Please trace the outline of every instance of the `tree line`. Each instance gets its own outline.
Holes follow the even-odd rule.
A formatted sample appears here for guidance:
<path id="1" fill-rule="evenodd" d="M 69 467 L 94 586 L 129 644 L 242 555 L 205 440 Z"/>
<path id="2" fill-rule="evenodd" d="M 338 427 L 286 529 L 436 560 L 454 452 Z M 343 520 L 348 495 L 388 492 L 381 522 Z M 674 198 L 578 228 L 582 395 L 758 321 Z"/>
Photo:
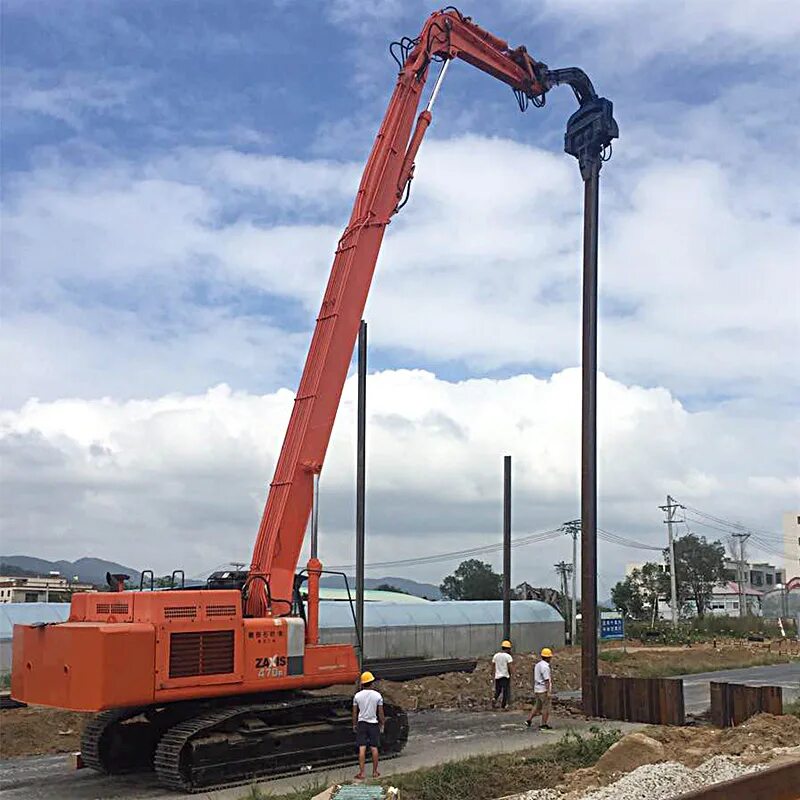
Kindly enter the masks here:
<path id="1" fill-rule="evenodd" d="M 709 542 L 705 537 L 690 533 L 674 541 L 676 567 L 677 601 L 679 609 L 691 602 L 696 608 L 698 617 L 703 618 L 710 607 L 714 588 L 725 580 L 725 548 L 720 541 Z M 669 566 L 650 562 L 635 570 L 611 589 L 611 600 L 615 607 L 629 618 L 654 622 L 657 617 L 659 599 L 671 600 L 671 592 Z M 444 598 L 454 600 L 498 600 L 502 598 L 502 576 L 493 570 L 490 564 L 476 559 L 463 561 L 452 574 L 445 577 L 439 587 Z"/>
<path id="2" fill-rule="evenodd" d="M 725 547 L 718 541 L 708 542 L 705 537 L 688 534 L 674 541 L 676 572 L 677 606 L 679 610 L 692 601 L 698 617 L 702 619 L 710 608 L 714 587 L 723 582 L 725 575 L 724 565 Z M 652 625 L 657 618 L 659 598 L 672 599 L 669 568 L 659 564 L 649 562 L 632 571 L 624 580 L 617 583 L 611 590 L 611 599 L 616 608 L 629 618 L 650 621 Z"/>

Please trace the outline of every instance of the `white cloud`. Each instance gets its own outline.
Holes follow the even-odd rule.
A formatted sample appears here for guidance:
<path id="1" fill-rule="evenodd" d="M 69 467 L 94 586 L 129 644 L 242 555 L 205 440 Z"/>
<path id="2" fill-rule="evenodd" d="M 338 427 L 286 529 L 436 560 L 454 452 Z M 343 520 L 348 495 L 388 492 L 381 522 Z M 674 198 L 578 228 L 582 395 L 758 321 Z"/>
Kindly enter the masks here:
<path id="1" fill-rule="evenodd" d="M 118 559 L 133 567 L 154 566 L 159 572 L 182 566 L 192 573 L 248 555 L 294 396 L 287 389 L 259 396 L 221 386 L 197 395 L 172 394 L 155 399 L 29 401 L 20 408 L 0 414 L 0 438 L 4 467 L 4 549 L 57 558 L 90 554 Z M 514 456 L 514 535 L 551 527 L 576 516 L 578 491 L 580 375 L 572 368 L 543 381 L 524 374 L 502 380 L 444 381 L 425 371 L 385 371 L 369 376 L 368 471 L 369 558 L 376 561 L 442 552 L 490 543 L 499 537 L 502 455 Z M 702 508 L 725 497 L 725 514 L 769 528 L 792 497 L 799 477 L 784 470 L 797 425 L 752 419 L 745 432 L 725 409 L 691 414 L 664 389 L 649 389 L 600 379 L 600 485 L 601 525 L 660 547 L 664 534 L 658 507 L 667 491 Z M 322 478 L 322 550 L 328 563 L 352 562 L 352 521 L 355 383 L 349 379 Z M 555 551 L 568 549 L 567 541 L 547 547 L 516 550 L 517 577 L 548 581 Z M 612 575 L 635 552 L 601 543 L 603 572 Z M 414 575 L 433 580 L 452 565 L 425 567 Z"/>
<path id="2" fill-rule="evenodd" d="M 680 53 L 690 62 L 716 61 L 730 62 L 758 52 L 769 59 L 781 51 L 785 54 L 795 49 L 800 29 L 800 7 L 790 0 L 678 0 L 666 3 L 659 0 L 616 0 L 600 3 L 590 0 L 546 0 L 542 3 L 529 0 L 505 0 L 504 9 L 522 19 L 554 20 L 560 23 L 562 33 L 567 37 L 579 38 L 584 48 L 600 50 L 616 60 L 618 69 L 630 68 L 640 61 L 667 52 L 674 58 Z"/>
<path id="3" fill-rule="evenodd" d="M 309 325 L 317 310 L 336 243 L 357 182 L 358 166 L 203 149 L 183 151 L 142 164 L 113 162 L 100 168 L 79 170 L 57 162 L 19 177 L 11 184 L 4 223 L 8 323 L 12 332 L 24 316 L 29 359 L 38 361 L 34 347 L 54 325 L 74 329 L 77 340 L 98 336 L 96 318 L 117 314 L 124 329 L 129 313 L 143 317 L 140 334 L 148 340 L 164 334 L 187 347 L 185 360 L 209 361 L 190 349 L 191 327 L 173 321 L 208 312 L 201 304 L 212 301 L 215 316 L 236 315 L 244 298 L 261 292 L 269 326 L 286 325 L 280 316 L 297 304 L 292 325 Z M 734 169 L 709 157 L 624 158 L 605 174 L 601 245 L 601 364 L 611 375 L 713 400 L 721 396 L 788 397 L 796 387 L 798 308 L 786 299 L 797 294 L 796 254 L 800 249 L 800 229 L 778 183 L 770 190 L 756 167 Z M 452 361 L 480 371 L 532 363 L 543 369 L 561 368 L 578 362 L 580 231 L 580 180 L 568 158 L 508 140 L 466 136 L 426 142 L 420 156 L 411 202 L 389 227 L 369 302 L 373 345 L 408 355 L 407 363 Z M 15 397 L 43 396 L 47 373 L 27 369 Z M 99 380 L 73 390 L 85 397 L 108 391 Z M 137 393 L 134 379 L 119 382 L 121 397 Z M 63 337 L 49 354 L 65 362 Z M 201 388 L 222 377 L 209 368 Z"/>
<path id="4" fill-rule="evenodd" d="M 11 116 L 20 114 L 35 115 L 56 119 L 77 130 L 87 128 L 86 116 L 100 114 L 129 117 L 129 106 L 134 96 L 142 92 L 148 84 L 148 74 L 142 70 L 109 70 L 103 74 L 95 74 L 71 70 L 23 70 L 14 68 L 6 70 L 3 85 L 3 95 L 4 113 Z"/>

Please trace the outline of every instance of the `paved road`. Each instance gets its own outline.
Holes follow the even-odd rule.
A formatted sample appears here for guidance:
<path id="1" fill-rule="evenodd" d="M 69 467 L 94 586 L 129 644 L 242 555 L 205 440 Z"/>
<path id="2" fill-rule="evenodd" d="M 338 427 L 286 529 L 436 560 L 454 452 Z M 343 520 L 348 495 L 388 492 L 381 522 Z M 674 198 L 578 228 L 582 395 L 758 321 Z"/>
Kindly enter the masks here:
<path id="1" fill-rule="evenodd" d="M 710 690 L 709 685 L 711 681 L 745 684 L 753 686 L 764 685 L 783 686 L 784 703 L 800 697 L 800 663 L 794 663 L 692 674 L 683 676 L 685 707 L 688 713 L 701 713 L 710 707 Z"/>
<path id="2" fill-rule="evenodd" d="M 556 731 L 551 734 L 528 730 L 523 723 L 525 715 L 521 712 L 496 712 L 425 711 L 410 714 L 411 733 L 408 745 L 401 756 L 385 762 L 382 766 L 384 776 L 480 754 L 515 751 L 558 739 L 561 732 L 569 729 L 585 730 L 590 724 L 580 719 L 558 719 L 553 721 Z M 175 799 L 175 793 L 163 791 L 156 783 L 152 775 L 106 777 L 87 769 L 78 771 L 70 769 L 68 756 L 58 755 L 9 759 L 0 762 L 0 792 L 4 800 L 87 800 L 105 800 L 109 798 L 136 800 Z M 264 784 L 271 792 L 288 791 L 293 788 L 307 785 L 312 776 L 306 774 L 293 778 L 283 778 Z M 238 800 L 246 794 L 247 787 L 197 795 L 215 800 Z M 351 778 L 356 765 L 326 773 L 332 782 Z M 633 730 L 641 726 L 617 722 L 602 724 L 626 730 Z"/>

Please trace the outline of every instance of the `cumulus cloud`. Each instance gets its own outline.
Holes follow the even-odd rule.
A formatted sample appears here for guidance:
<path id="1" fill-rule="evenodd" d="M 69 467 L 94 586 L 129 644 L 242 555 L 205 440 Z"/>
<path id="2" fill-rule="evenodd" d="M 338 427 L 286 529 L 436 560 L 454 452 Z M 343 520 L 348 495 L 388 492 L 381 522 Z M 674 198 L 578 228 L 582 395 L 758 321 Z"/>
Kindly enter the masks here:
<path id="1" fill-rule="evenodd" d="M 131 312 L 144 321 L 139 333 L 145 344 L 160 334 L 186 341 L 185 360 L 205 364 L 208 384 L 231 376 L 215 373 L 202 349 L 190 350 L 192 332 L 180 324 L 189 309 L 212 321 L 255 309 L 266 326 L 306 332 L 318 306 L 334 250 L 358 180 L 358 165 L 327 160 L 303 160 L 212 149 L 187 149 L 143 163 L 112 162 L 93 170 L 52 162 L 11 181 L 4 227 L 5 282 L 13 288 L 7 314 L 12 335 L 24 314 L 28 354 L 46 335 L 30 335 L 30 328 L 73 327 L 76 339 L 97 336 L 95 312 L 124 316 Z M 737 178 L 728 166 L 707 158 L 665 157 L 643 163 L 622 161 L 606 182 L 601 247 L 602 366 L 610 375 L 702 398 L 786 395 L 797 388 L 796 372 L 785 367 L 796 361 L 797 308 L 783 298 L 797 283 L 794 265 L 800 242 L 796 217 L 763 186 L 753 191 L 760 173 L 744 171 Z M 523 366 L 552 371 L 576 363 L 580 291 L 580 184 L 576 169 L 565 157 L 513 141 L 472 135 L 427 142 L 420 155 L 412 201 L 389 227 L 368 307 L 374 343 L 383 353 L 403 354 L 403 365 L 457 363 L 480 373 Z M 16 378 L 17 399 L 46 392 L 47 373 L 24 373 Z M 96 381 L 74 389 L 83 397 L 109 391 Z M 63 362 L 64 340 L 50 343 Z M 265 382 L 281 378 L 264 370 Z M 276 333 L 276 351 L 286 350 Z M 289 368 L 299 368 L 299 350 Z M 127 393 L 136 392 L 133 375 Z"/>
<path id="2" fill-rule="evenodd" d="M 800 11 L 794 3 L 775 0 L 754 3 L 749 0 L 678 0 L 669 4 L 653 0 L 615 0 L 598 4 L 590 0 L 547 0 L 543 3 L 529 0 L 504 0 L 504 8 L 524 19 L 532 17 L 559 22 L 563 35 L 575 37 L 582 34 L 581 45 L 602 51 L 607 55 L 625 53 L 625 59 L 617 59 L 620 69 L 630 68 L 634 63 L 665 53 L 682 53 L 689 61 L 729 61 L 748 53 L 773 58 L 776 50 L 787 52 L 794 48 L 800 29 Z"/>
<path id="3" fill-rule="evenodd" d="M 349 32 L 335 58 L 356 91 L 299 98 L 309 109 L 299 116 L 276 72 L 240 92 L 224 82 L 206 91 L 164 65 L 159 53 L 197 54 L 224 53 L 237 76 L 245 63 L 231 59 L 265 50 L 258 24 L 245 33 L 232 14 L 230 30 L 199 25 L 159 40 L 147 24 L 79 3 L 65 18 L 33 14 L 49 35 L 96 45 L 103 58 L 48 72 L 20 49 L 5 100 L 13 115 L 12 145 L 24 153 L 4 180 L 2 385 L 7 507 L 3 543 L 45 556 L 76 557 L 82 549 L 142 566 L 199 568 L 247 556 L 292 397 L 315 314 L 361 172 L 361 149 L 367 148 L 390 89 L 382 42 L 417 29 L 430 8 L 387 0 L 372 7 L 336 0 L 308 36 L 308 50 L 319 57 L 332 23 Z M 798 498 L 796 404 L 798 393 L 798 168 L 794 148 L 792 51 L 800 18 L 791 3 L 659 3 L 507 0 L 480 12 L 479 21 L 552 62 L 584 64 L 615 103 L 624 136 L 603 176 L 601 224 L 602 512 L 605 527 L 654 541 L 663 536 L 657 506 L 667 492 L 765 529 Z M 367 309 L 371 343 L 370 497 L 371 559 L 454 549 L 498 535 L 501 454 L 515 454 L 515 529 L 520 533 L 556 524 L 577 514 L 579 321 L 581 184 L 574 162 L 560 151 L 561 121 L 573 98 L 554 91 L 545 113 L 512 118 L 489 81 L 454 68 L 419 158 L 410 202 L 388 230 Z M 353 389 L 349 383 L 325 472 L 323 512 L 328 563 L 352 560 Z M 131 43 L 119 63 L 158 53 L 148 72 L 120 71 L 104 62 L 109 40 Z M 522 549 L 519 563 L 529 576 L 547 581 L 553 553 Z M 639 557 L 603 547 L 601 576 Z M 288 120 L 251 115 L 253 108 L 289 108 Z M 285 0 L 275 0 L 263 14 L 286 13 Z M 319 76 L 321 60 L 303 66 Z"/>
<path id="4" fill-rule="evenodd" d="M 28 401 L 20 408 L 0 414 L 0 443 L 4 468 L 4 549 L 57 558 L 88 553 L 116 558 L 132 566 L 167 571 L 179 566 L 194 574 L 234 559 L 247 559 L 294 395 L 286 389 L 258 396 L 221 385 L 197 395 L 172 394 L 153 399 Z M 544 380 L 525 373 L 508 378 L 447 382 L 426 371 L 388 370 L 369 376 L 368 493 L 369 560 L 382 561 L 483 545 L 498 540 L 501 520 L 501 459 L 507 453 L 514 457 L 514 535 L 551 528 L 578 514 L 580 374 L 571 368 Z M 691 413 L 666 391 L 625 384 L 603 377 L 600 383 L 600 471 L 601 525 L 659 547 L 664 543 L 659 505 L 668 491 L 701 507 L 724 495 L 728 513 L 747 519 L 758 496 L 758 519 L 775 519 L 796 488 L 797 476 L 784 471 L 796 426 L 756 420 L 743 434 L 726 410 Z M 322 551 L 327 563 L 352 563 L 353 522 L 355 382 L 349 379 L 322 477 Z M 555 553 L 569 549 L 567 542 L 516 550 L 516 578 L 547 582 Z M 610 574 L 641 553 L 601 544 L 603 571 Z M 454 564 L 426 566 L 413 573 L 419 578 L 436 579 Z"/>

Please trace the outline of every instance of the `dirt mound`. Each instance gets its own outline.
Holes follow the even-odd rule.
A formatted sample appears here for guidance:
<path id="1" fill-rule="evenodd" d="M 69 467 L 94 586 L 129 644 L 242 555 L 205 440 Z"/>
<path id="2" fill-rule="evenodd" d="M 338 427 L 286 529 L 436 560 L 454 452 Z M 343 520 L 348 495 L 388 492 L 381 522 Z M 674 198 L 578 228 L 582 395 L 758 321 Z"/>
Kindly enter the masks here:
<path id="1" fill-rule="evenodd" d="M 758 752 L 784 747 L 792 747 L 800 745 L 800 718 L 792 716 L 776 716 L 769 714 L 760 714 L 747 720 L 740 726 L 724 730 L 720 733 L 718 753 L 738 755 L 753 751 Z"/>
<path id="2" fill-rule="evenodd" d="M 80 749 L 80 738 L 85 722 L 91 715 L 77 712 L 28 707 L 1 711 L 0 721 L 0 756 L 4 758 L 23 755 L 44 754 L 75 751 Z"/>
<path id="3" fill-rule="evenodd" d="M 665 760 L 665 749 L 662 743 L 641 732 L 635 732 L 624 737 L 609 748 L 600 758 L 595 766 L 596 770 L 603 773 L 612 773 L 629 772 L 642 765 L 656 763 Z"/>
<path id="4" fill-rule="evenodd" d="M 708 727 L 676 728 L 668 727 L 648 729 L 648 734 L 663 744 L 666 758 L 693 767 L 697 766 L 713 755 L 719 754 L 732 755 L 761 755 L 769 753 L 778 748 L 788 748 L 800 745 L 800 719 L 793 716 L 776 716 L 768 714 L 759 714 L 737 727 L 721 730 Z"/>
<path id="5" fill-rule="evenodd" d="M 379 681 L 378 687 L 387 699 L 401 705 L 408 710 L 418 710 L 442 708 L 469 710 L 491 710 L 494 674 L 490 659 L 480 659 L 474 673 L 452 673 L 421 678 L 406 682 Z M 521 709 L 529 707 L 532 697 L 532 674 L 534 665 L 538 659 L 530 655 L 515 655 L 513 664 L 512 687 L 512 708 Z M 554 661 L 553 678 L 555 692 L 580 688 L 580 652 L 567 649 L 558 653 Z M 569 713 L 572 703 L 559 703 L 559 713 Z"/>

